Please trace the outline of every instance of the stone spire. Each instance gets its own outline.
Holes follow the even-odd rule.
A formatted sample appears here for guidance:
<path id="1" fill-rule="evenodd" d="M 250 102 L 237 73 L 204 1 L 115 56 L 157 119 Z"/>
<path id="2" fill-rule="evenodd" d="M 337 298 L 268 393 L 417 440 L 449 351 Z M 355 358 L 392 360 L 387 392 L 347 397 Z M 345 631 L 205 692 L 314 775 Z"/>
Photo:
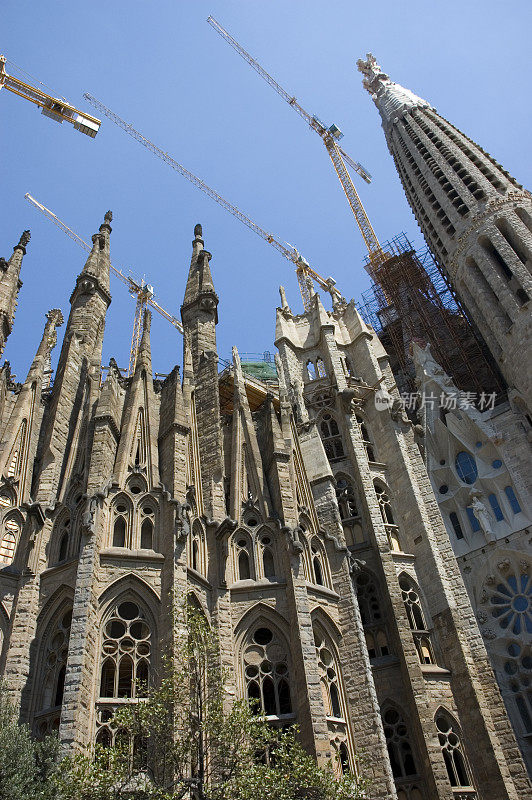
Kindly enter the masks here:
<path id="1" fill-rule="evenodd" d="M 530 340 L 530 314 L 525 313 L 532 297 L 530 269 L 532 262 L 532 196 L 491 156 L 438 113 L 425 101 L 391 81 L 369 53 L 366 61 L 358 61 L 358 67 L 364 76 L 363 84 L 371 94 L 380 112 L 387 143 L 412 210 L 431 250 L 485 341 L 508 384 L 516 388 L 526 404 L 532 396 L 532 355 L 528 349 Z"/>
<path id="2" fill-rule="evenodd" d="M 111 300 L 109 289 L 110 252 L 109 245 L 111 215 L 108 211 L 97 235 L 93 236 L 93 248 L 78 278 L 70 299 L 71 306 L 51 397 L 43 422 L 43 433 L 40 443 L 41 472 L 36 476 L 37 487 L 35 497 L 41 503 L 50 504 L 60 497 L 74 471 L 86 477 L 88 442 L 86 437 L 88 429 L 88 416 L 99 396 L 100 386 L 101 360 L 106 312 Z"/>
<path id="3" fill-rule="evenodd" d="M 358 70 L 364 75 L 363 86 L 371 95 L 381 115 L 382 121 L 385 128 L 391 123 L 401 117 L 409 109 L 416 108 L 432 108 L 428 102 L 419 97 L 409 90 L 396 83 L 392 82 L 388 75 L 382 69 L 372 54 L 368 53 L 365 61 L 360 58 L 357 62 Z"/>
<path id="4" fill-rule="evenodd" d="M 98 233 L 92 236 L 92 240 L 93 246 L 81 274 L 83 276 L 89 275 L 97 279 L 101 287 L 109 293 L 110 289 L 109 263 L 110 255 L 110 236 L 112 229 L 110 224 L 112 220 L 112 211 L 107 211 L 104 217 L 104 222 L 100 225 Z"/>
<path id="5" fill-rule="evenodd" d="M 209 252 L 203 249 L 204 242 L 202 238 L 202 226 L 198 223 L 194 229 L 193 250 L 183 304 L 183 309 L 191 304 L 199 301 L 202 307 L 212 307 L 216 308 L 218 301 L 209 265 L 212 256 Z"/>
<path id="6" fill-rule="evenodd" d="M 14 251 L 9 261 L 0 257 L 0 356 L 2 355 L 6 341 L 12 330 L 14 317 L 17 303 L 18 293 L 22 285 L 19 277 L 23 258 L 26 252 L 26 247 L 30 239 L 30 230 L 25 230 L 22 234 L 18 243 L 13 249 Z"/>
<path id="7" fill-rule="evenodd" d="M 57 339 L 56 328 L 63 324 L 63 315 L 59 309 L 53 309 L 47 313 L 43 335 L 25 381 L 18 395 L 14 406 L 2 435 L 0 446 L 0 476 L 16 480 L 17 503 L 21 504 L 29 499 L 30 481 L 37 444 L 38 433 L 40 424 L 41 390 L 45 382 L 45 375 L 49 362 L 51 352 L 55 346 Z"/>

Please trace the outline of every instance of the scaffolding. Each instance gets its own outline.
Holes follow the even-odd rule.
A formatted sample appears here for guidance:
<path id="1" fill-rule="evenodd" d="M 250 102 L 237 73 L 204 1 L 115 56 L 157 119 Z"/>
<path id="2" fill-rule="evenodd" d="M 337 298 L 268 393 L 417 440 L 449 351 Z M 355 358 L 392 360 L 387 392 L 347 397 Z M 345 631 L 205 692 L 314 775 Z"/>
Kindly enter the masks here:
<path id="1" fill-rule="evenodd" d="M 414 341 L 423 348 L 428 342 L 434 358 L 451 378 L 459 390 L 474 393 L 478 396 L 495 392 L 499 401 L 505 397 L 505 384 L 485 345 L 453 291 L 448 281 L 434 260 L 428 247 L 416 252 L 406 235 L 402 233 L 383 246 L 383 250 L 391 255 L 377 267 L 366 259 L 365 267 L 375 282 L 369 290 L 363 294 L 359 310 L 366 322 L 374 328 L 388 353 L 400 392 L 411 393 L 416 391 L 415 374 L 411 345 Z"/>

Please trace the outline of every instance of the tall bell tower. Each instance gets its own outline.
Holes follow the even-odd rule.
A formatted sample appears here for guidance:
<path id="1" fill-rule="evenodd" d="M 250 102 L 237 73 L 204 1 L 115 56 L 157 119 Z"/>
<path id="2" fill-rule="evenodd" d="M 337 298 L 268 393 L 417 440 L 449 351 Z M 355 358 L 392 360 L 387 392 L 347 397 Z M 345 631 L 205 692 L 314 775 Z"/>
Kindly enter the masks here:
<path id="1" fill-rule="evenodd" d="M 382 70 L 373 55 L 367 54 L 366 60 L 358 60 L 357 65 L 364 77 L 363 83 L 378 108 L 389 149 L 393 157 L 408 200 L 427 242 L 485 340 L 510 386 L 515 387 L 525 401 L 532 396 L 532 359 L 530 355 L 530 299 L 532 295 L 532 197 L 496 160 L 445 119 L 426 101 L 394 82 Z"/>

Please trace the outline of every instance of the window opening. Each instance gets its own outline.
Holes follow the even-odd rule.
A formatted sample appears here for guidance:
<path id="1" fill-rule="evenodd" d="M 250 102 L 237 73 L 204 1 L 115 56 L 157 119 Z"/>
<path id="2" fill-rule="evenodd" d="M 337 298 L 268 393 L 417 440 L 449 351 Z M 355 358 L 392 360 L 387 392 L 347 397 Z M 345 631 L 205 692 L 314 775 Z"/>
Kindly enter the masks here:
<path id="1" fill-rule="evenodd" d="M 474 457 L 469 453 L 465 451 L 462 451 L 457 454 L 455 461 L 455 467 L 459 478 L 465 483 L 469 485 L 473 484 L 478 479 L 478 471 Z"/>
<path id="2" fill-rule="evenodd" d="M 356 414 L 356 420 L 358 424 L 360 431 L 362 439 L 363 444 L 369 461 L 376 462 L 374 450 L 368 431 L 367 426 L 362 417 Z"/>
<path id="3" fill-rule="evenodd" d="M 471 507 L 467 505 L 466 511 L 469 521 L 471 529 L 473 533 L 480 531 L 480 524 Z"/>
<path id="4" fill-rule="evenodd" d="M 385 525 L 387 535 L 390 548 L 394 551 L 401 551 L 401 547 L 399 539 L 399 530 L 397 525 L 395 524 L 390 499 L 387 492 L 384 487 L 375 481 L 374 486 L 378 501 L 382 519 Z"/>
<path id="5" fill-rule="evenodd" d="M 488 500 L 490 504 L 494 514 L 496 520 L 500 521 L 504 520 L 504 516 L 501 509 L 496 495 L 493 493 L 488 496 Z"/>
<path id="6" fill-rule="evenodd" d="M 462 752 L 460 738 L 458 734 L 457 725 L 441 713 L 436 719 L 436 726 L 438 730 L 438 737 L 449 779 L 451 786 L 456 787 L 467 787 L 471 786 L 466 765 L 464 756 Z"/>
<path id="7" fill-rule="evenodd" d="M 320 425 L 320 433 L 324 446 L 327 457 L 330 461 L 345 457 L 342 439 L 337 422 L 331 414 L 327 413 L 323 415 Z"/>
<path id="8" fill-rule="evenodd" d="M 455 534 L 457 539 L 463 539 L 464 537 L 463 532 L 458 516 L 456 512 L 450 512 L 449 517 Z"/>
<path id="9" fill-rule="evenodd" d="M 269 717 L 279 717 L 292 714 L 289 666 L 286 644 L 270 628 L 259 627 L 252 636 L 252 641 L 244 651 L 244 675 L 246 687 L 246 695 L 250 701 L 254 701 L 255 710 L 261 710 Z"/>
<path id="10" fill-rule="evenodd" d="M 326 371 L 324 363 L 322 359 L 318 358 L 316 362 L 316 369 L 317 377 L 321 378 L 326 377 Z"/>
<path id="11" fill-rule="evenodd" d="M 388 643 L 386 627 L 384 623 L 380 596 L 375 579 L 368 573 L 364 571 L 358 574 L 356 578 L 356 590 L 362 623 L 364 630 L 370 659 L 387 656 L 391 653 Z"/>
<path id="12" fill-rule="evenodd" d="M 408 730 L 403 717 L 397 710 L 391 708 L 384 711 L 383 716 L 383 720 L 384 732 L 393 775 L 395 779 L 402 778 L 417 774 L 417 771 L 408 734 Z"/>
<path id="13" fill-rule="evenodd" d="M 504 489 L 505 494 L 507 498 L 513 513 L 516 514 L 521 513 L 522 510 L 512 487 L 507 485 Z"/>

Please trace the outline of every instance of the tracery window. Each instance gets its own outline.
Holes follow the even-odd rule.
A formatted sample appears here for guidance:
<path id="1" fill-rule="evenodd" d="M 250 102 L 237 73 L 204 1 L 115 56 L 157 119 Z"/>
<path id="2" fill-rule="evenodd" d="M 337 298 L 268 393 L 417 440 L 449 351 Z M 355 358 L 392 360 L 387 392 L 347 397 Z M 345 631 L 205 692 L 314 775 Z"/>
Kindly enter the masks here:
<path id="1" fill-rule="evenodd" d="M 314 537 L 310 544 L 310 566 L 311 582 L 318 586 L 326 586 L 329 584 L 325 553 L 321 544 L 317 537 Z"/>
<path id="2" fill-rule="evenodd" d="M 153 507 L 149 504 L 141 506 L 140 511 L 140 549 L 153 549 L 154 545 L 155 512 Z"/>
<path id="3" fill-rule="evenodd" d="M 368 571 L 361 571 L 356 578 L 356 589 L 358 602 L 370 660 L 389 655 L 390 651 L 386 628 L 382 611 L 380 595 L 375 578 Z"/>
<path id="4" fill-rule="evenodd" d="M 325 452 L 329 461 L 342 458 L 345 456 L 342 439 L 337 422 L 330 413 L 326 413 L 321 417 L 320 428 L 320 435 L 324 445 Z"/>
<path id="5" fill-rule="evenodd" d="M 399 779 L 417 775 L 417 770 L 413 754 L 408 731 L 403 715 L 395 708 L 383 709 L 382 717 L 386 741 L 392 772 L 394 779 Z"/>
<path id="6" fill-rule="evenodd" d="M 275 560 L 273 553 L 273 540 L 271 535 L 268 531 L 261 535 L 259 542 L 261 553 L 262 569 L 263 577 L 268 578 L 272 578 L 276 576 Z"/>
<path id="7" fill-rule="evenodd" d="M 10 517 L 4 521 L 3 528 L 3 535 L 0 541 L 0 563 L 6 565 L 11 564 L 14 558 L 16 547 L 20 536 L 21 528 L 20 523 L 14 517 Z"/>
<path id="8" fill-rule="evenodd" d="M 337 476 L 336 481 L 336 495 L 346 543 L 348 547 L 364 543 L 365 541 L 365 534 L 362 525 L 362 521 L 357 507 L 354 489 L 351 480 L 342 476 Z"/>
<path id="9" fill-rule="evenodd" d="M 235 580 L 254 580 L 254 564 L 252 546 L 250 538 L 244 532 L 239 532 L 234 536 L 235 554 Z"/>
<path id="10" fill-rule="evenodd" d="M 430 664 L 434 662 L 429 632 L 427 628 L 423 613 L 419 594 L 419 590 L 411 578 L 403 574 L 399 580 L 403 601 L 418 654 L 419 659 L 421 664 Z"/>
<path id="11" fill-rule="evenodd" d="M 527 633 L 532 634 L 532 578 L 526 569 L 516 570 L 500 574 L 500 579 L 491 593 L 490 601 L 492 608 L 492 616 L 496 619 L 503 630 L 507 630 L 517 635 Z"/>
<path id="12" fill-rule="evenodd" d="M 152 641 L 152 632 L 146 615 L 138 603 L 132 600 L 123 600 L 113 607 L 103 627 L 99 701 L 97 705 L 97 732 L 96 741 L 102 744 L 112 744 L 118 731 L 111 728 L 109 723 L 117 704 L 106 700 L 129 699 L 134 700 L 145 696 L 149 685 Z"/>
<path id="13" fill-rule="evenodd" d="M 525 735 L 532 735 L 532 645 L 525 645 L 521 642 L 510 642 L 507 647 L 507 659 L 504 664 L 504 677 L 512 695 L 513 700 L 517 708 Z"/>
<path id="14" fill-rule="evenodd" d="M 374 486 L 381 514 L 386 530 L 390 548 L 395 551 L 401 551 L 398 526 L 395 523 L 390 500 L 388 493 L 384 486 L 377 481 L 374 481 Z"/>
<path id="15" fill-rule="evenodd" d="M 197 520 L 193 523 L 191 536 L 189 538 L 189 566 L 196 571 L 205 576 L 207 573 L 207 558 L 205 536 L 203 529 L 200 522 Z"/>
<path id="16" fill-rule="evenodd" d="M 318 661 L 323 699 L 327 716 L 340 719 L 344 719 L 340 697 L 340 693 L 338 677 L 338 670 L 334 656 L 323 632 L 315 625 L 314 632 L 314 637 Z"/>
<path id="17" fill-rule="evenodd" d="M 316 362 L 316 371 L 318 378 L 321 378 L 326 377 L 326 371 L 324 363 L 322 359 L 318 358 Z"/>
<path id="18" fill-rule="evenodd" d="M 260 625 L 256 627 L 251 637 L 251 641 L 243 652 L 245 689 L 247 698 L 254 703 L 255 707 L 261 710 L 269 717 L 281 718 L 292 714 L 292 706 L 290 684 L 290 663 L 287 645 L 281 637 L 269 627 Z"/>
<path id="19" fill-rule="evenodd" d="M 35 718 L 35 730 L 39 738 L 58 730 L 64 691 L 66 667 L 68 655 L 68 649 L 72 616 L 72 609 L 63 609 L 51 628 L 45 642 L 43 656 L 43 664 L 40 678 L 41 686 L 41 698 Z"/>
<path id="20" fill-rule="evenodd" d="M 119 496 L 114 502 L 112 508 L 111 520 L 112 528 L 112 546 L 123 548 L 130 546 L 131 536 L 131 508 L 129 502 L 125 497 Z"/>
<path id="21" fill-rule="evenodd" d="M 360 431 L 363 444 L 369 461 L 376 462 L 374 450 L 369 434 L 367 426 L 364 420 L 360 415 L 356 415 L 356 420 L 358 424 Z"/>
<path id="22" fill-rule="evenodd" d="M 438 737 L 449 779 L 451 786 L 456 787 L 471 787 L 471 783 L 463 752 L 457 723 L 445 711 L 439 711 L 436 717 L 436 726 L 438 730 Z"/>

